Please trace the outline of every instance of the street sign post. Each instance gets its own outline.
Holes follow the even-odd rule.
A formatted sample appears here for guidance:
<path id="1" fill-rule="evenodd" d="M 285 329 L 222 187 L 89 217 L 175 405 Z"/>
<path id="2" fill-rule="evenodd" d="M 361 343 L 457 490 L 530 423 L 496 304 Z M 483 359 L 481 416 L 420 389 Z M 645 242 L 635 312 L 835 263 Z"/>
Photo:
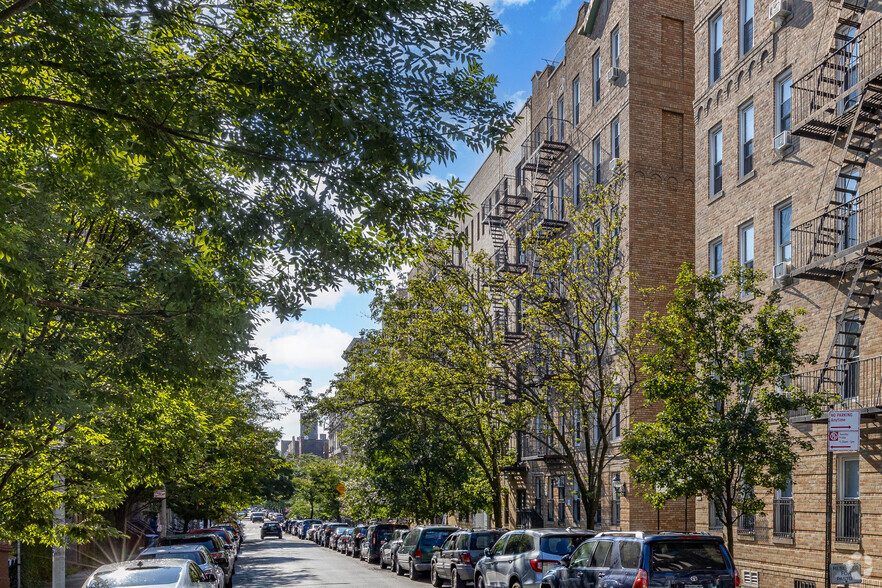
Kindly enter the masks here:
<path id="1" fill-rule="evenodd" d="M 346 488 L 343 483 L 340 483 L 336 488 L 336 489 L 341 496 L 346 492 Z"/>
<path id="2" fill-rule="evenodd" d="M 829 572 L 830 572 L 831 583 L 839 585 L 843 585 L 847 586 L 851 584 L 858 584 L 862 583 L 861 567 L 859 562 L 847 562 L 843 563 L 838 563 L 830 564 Z"/>
<path id="3" fill-rule="evenodd" d="M 166 497 L 166 491 L 163 487 L 163 489 L 155 489 L 153 493 L 154 500 L 155 499 L 165 499 Z"/>

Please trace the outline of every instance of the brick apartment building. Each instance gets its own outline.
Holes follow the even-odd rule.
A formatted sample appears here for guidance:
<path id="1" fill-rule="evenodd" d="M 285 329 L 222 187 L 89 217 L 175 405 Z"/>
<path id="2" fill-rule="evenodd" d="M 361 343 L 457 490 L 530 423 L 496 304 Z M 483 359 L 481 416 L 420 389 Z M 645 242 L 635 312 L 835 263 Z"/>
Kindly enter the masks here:
<path id="1" fill-rule="evenodd" d="M 692 101 L 693 93 L 693 4 L 684 0 L 593 1 L 580 6 L 575 26 L 566 38 L 564 56 L 533 75 L 531 95 L 521 113 L 521 122 L 508 140 L 508 152 L 490 155 L 466 187 L 475 211 L 461 226 L 470 244 L 465 254 L 478 249 L 490 252 L 499 272 L 519 263 L 516 243 L 511 239 L 519 210 L 542 201 L 542 218 L 566 226 L 566 201 L 572 202 L 575 187 L 608 182 L 617 163 L 624 172 L 622 203 L 626 207 L 625 234 L 629 271 L 638 277 L 630 284 L 622 308 L 622 320 L 627 320 L 629 306 L 640 303 L 637 288 L 673 284 L 681 263 L 692 260 L 694 225 L 694 179 Z M 564 466 L 527 436 L 515 441 L 520 461 L 506 472 L 509 492 L 502 526 L 587 526 L 574 482 Z M 625 459 L 614 459 L 605 475 L 602 505 L 594 528 L 609 530 L 680 529 L 694 525 L 694 502 L 682 500 L 657 512 L 630 486 Z M 638 419 L 652 419 L 655 413 L 644 408 L 642 398 L 631 397 L 621 411 L 621 427 Z M 517 344 L 515 321 L 506 314 L 503 320 L 505 333 Z M 666 294 L 652 301 L 660 310 L 667 301 Z"/>
<path id="2" fill-rule="evenodd" d="M 834 455 L 833 472 L 832 562 L 857 561 L 863 565 L 864 585 L 882 586 L 882 566 L 873 565 L 882 553 L 882 476 L 880 455 L 882 390 L 882 334 L 878 301 L 882 231 L 882 195 L 877 136 L 882 108 L 882 14 L 877 3 L 860 0 L 813 1 L 695 0 L 695 179 L 696 262 L 698 269 L 722 273 L 732 258 L 769 274 L 766 289 L 780 288 L 786 307 L 806 309 L 803 350 L 819 354 L 818 363 L 794 378 L 799 385 L 841 395 L 837 409 L 862 409 L 860 452 Z M 742 520 L 737 535 L 736 558 L 748 588 L 811 588 L 825 585 L 826 420 L 796 413 L 790 422 L 799 435 L 815 444 L 813 450 L 803 455 L 787 491 L 755 490 L 768 499 L 764 515 Z M 720 526 L 706 500 L 696 502 L 698 529 L 714 531 Z"/>

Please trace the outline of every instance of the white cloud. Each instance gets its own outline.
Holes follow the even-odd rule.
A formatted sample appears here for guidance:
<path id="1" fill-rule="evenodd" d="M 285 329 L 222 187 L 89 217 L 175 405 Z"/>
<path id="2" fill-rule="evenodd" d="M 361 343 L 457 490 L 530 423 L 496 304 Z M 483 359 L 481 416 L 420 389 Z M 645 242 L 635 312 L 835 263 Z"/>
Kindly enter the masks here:
<path id="1" fill-rule="evenodd" d="M 308 308 L 326 310 L 334 310 L 344 297 L 351 294 L 357 294 L 358 290 L 356 286 L 346 283 L 336 290 L 331 289 L 320 292 L 310 301 Z"/>
<path id="2" fill-rule="evenodd" d="M 488 6 L 498 17 L 506 7 L 513 6 L 522 6 L 530 3 L 533 0 L 467 0 L 474 4 L 482 4 Z"/>
<path id="3" fill-rule="evenodd" d="M 285 380 L 275 382 L 263 388 L 269 398 L 277 404 L 278 409 L 281 414 L 280 418 L 265 424 L 270 428 L 281 430 L 283 439 L 290 439 L 300 434 L 300 414 L 292 409 L 284 394 L 279 388 L 292 395 L 298 395 L 302 382 L 295 380 Z M 315 394 L 324 394 L 330 386 L 325 385 L 314 389 Z M 322 425 L 320 432 L 326 432 Z"/>
<path id="4" fill-rule="evenodd" d="M 297 368 L 316 370 L 328 369 L 339 370 L 343 368 L 345 363 L 341 355 L 354 337 L 328 324 L 318 325 L 306 322 L 287 322 L 281 324 L 271 319 L 259 328 L 253 343 L 266 353 L 274 367 Z"/>
<path id="5" fill-rule="evenodd" d="M 572 0 L 557 0 L 550 12 L 549 17 L 553 19 L 557 19 L 561 16 L 563 12 L 572 2 Z"/>
<path id="6" fill-rule="evenodd" d="M 522 90 L 514 93 L 507 97 L 505 101 L 509 101 L 513 103 L 513 110 L 517 115 L 525 104 L 527 99 L 529 96 L 529 92 Z"/>

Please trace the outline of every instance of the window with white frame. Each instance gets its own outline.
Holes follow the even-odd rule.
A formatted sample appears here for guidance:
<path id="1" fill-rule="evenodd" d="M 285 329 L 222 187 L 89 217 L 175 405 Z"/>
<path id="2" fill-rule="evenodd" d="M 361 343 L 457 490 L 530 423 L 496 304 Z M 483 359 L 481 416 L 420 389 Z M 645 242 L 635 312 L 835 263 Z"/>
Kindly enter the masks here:
<path id="1" fill-rule="evenodd" d="M 720 125 L 710 131 L 709 138 L 710 182 L 710 195 L 713 196 L 722 192 L 723 153 L 723 141 L 722 126 Z"/>
<path id="2" fill-rule="evenodd" d="M 578 127 L 580 120 L 580 80 L 577 75 L 572 82 L 572 93 L 573 115 L 573 125 Z"/>
<path id="3" fill-rule="evenodd" d="M 562 142 L 565 141 L 566 134 L 565 121 L 565 100 L 563 95 L 561 95 L 558 100 L 557 105 L 557 110 L 558 140 Z"/>
<path id="4" fill-rule="evenodd" d="M 723 247 L 722 238 L 720 237 L 710 242 L 709 249 L 709 269 L 713 276 L 720 277 L 723 272 Z"/>
<path id="5" fill-rule="evenodd" d="M 775 122 L 775 134 L 791 130 L 792 87 L 792 75 L 789 70 L 776 79 Z"/>
<path id="6" fill-rule="evenodd" d="M 792 238 L 791 234 L 792 224 L 792 205 L 789 201 L 778 205 L 775 209 L 775 259 L 776 263 L 781 263 L 791 261 L 792 243 Z"/>
<path id="7" fill-rule="evenodd" d="M 722 55 L 723 33 L 723 24 L 722 13 L 720 11 L 710 19 L 709 24 L 709 83 L 712 84 L 720 78 L 722 74 Z"/>
<path id="8" fill-rule="evenodd" d="M 600 52 L 598 51 L 592 56 L 593 80 L 593 101 L 595 104 L 600 101 L 601 93 L 601 79 L 602 75 L 601 68 L 601 59 Z"/>
<path id="9" fill-rule="evenodd" d="M 611 425 L 611 437 L 613 441 L 621 440 L 621 420 L 620 407 L 616 407 L 615 411 L 612 416 Z"/>
<path id="10" fill-rule="evenodd" d="M 573 198 L 574 205 L 577 209 L 580 205 L 581 193 L 581 177 L 580 162 L 577 157 L 573 162 L 573 185 L 574 183 Z"/>
<path id="11" fill-rule="evenodd" d="M 740 176 L 742 177 L 752 172 L 754 168 L 754 107 L 752 101 L 740 107 L 740 163 Z"/>
<path id="12" fill-rule="evenodd" d="M 620 68 L 620 38 L 619 29 L 617 26 L 612 32 L 610 37 L 611 51 L 611 67 L 616 68 Z"/>
<path id="13" fill-rule="evenodd" d="M 752 222 L 741 226 L 739 229 L 739 262 L 743 268 L 752 269 L 754 266 L 754 226 Z"/>
<path id="14" fill-rule="evenodd" d="M 593 141 L 592 146 L 593 162 L 594 176 L 593 180 L 595 184 L 600 184 L 602 181 L 602 149 L 600 137 L 598 136 Z"/>
<path id="15" fill-rule="evenodd" d="M 618 159 L 620 156 L 620 122 L 617 116 L 612 122 L 610 126 L 611 136 L 611 155 L 614 159 Z"/>
<path id="16" fill-rule="evenodd" d="M 741 55 L 745 54 L 753 48 L 754 32 L 754 0 L 740 0 L 741 45 Z"/>

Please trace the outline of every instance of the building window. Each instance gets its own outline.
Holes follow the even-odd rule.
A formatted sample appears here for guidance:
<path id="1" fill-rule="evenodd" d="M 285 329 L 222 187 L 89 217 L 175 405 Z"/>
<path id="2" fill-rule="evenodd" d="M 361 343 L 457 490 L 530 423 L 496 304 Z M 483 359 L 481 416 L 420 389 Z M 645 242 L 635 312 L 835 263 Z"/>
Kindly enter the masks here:
<path id="1" fill-rule="evenodd" d="M 711 242 L 709 246 L 709 271 L 716 277 L 720 277 L 723 272 L 723 251 L 722 238 L 718 238 Z"/>
<path id="2" fill-rule="evenodd" d="M 753 223 L 749 223 L 739 228 L 739 262 L 741 266 L 747 269 L 753 269 L 754 265 L 754 227 Z M 742 292 L 742 296 L 747 296 L 748 292 Z"/>
<path id="3" fill-rule="evenodd" d="M 723 33 L 723 26 L 722 13 L 720 12 L 710 19 L 709 24 L 709 81 L 711 85 L 718 80 L 722 74 L 722 55 Z"/>
<path id="4" fill-rule="evenodd" d="M 578 76 L 573 80 L 572 87 L 573 115 L 573 125 L 578 127 L 580 120 L 580 81 Z"/>
<path id="5" fill-rule="evenodd" d="M 573 161 L 573 182 L 574 186 L 573 195 L 574 206 L 577 208 L 580 206 L 581 192 L 580 162 L 578 158 Z"/>
<path id="6" fill-rule="evenodd" d="M 787 486 L 782 490 L 775 490 L 774 506 L 773 535 L 777 537 L 793 537 L 793 498 L 792 481 L 788 481 Z"/>
<path id="7" fill-rule="evenodd" d="M 562 172 L 558 178 L 558 190 L 557 215 L 557 220 L 564 220 L 565 216 L 565 209 L 566 177 Z"/>
<path id="8" fill-rule="evenodd" d="M 708 511 L 709 515 L 708 522 L 708 526 L 710 530 L 718 530 L 723 528 L 723 524 L 718 511 L 715 501 L 712 500 L 708 500 Z"/>
<path id="9" fill-rule="evenodd" d="M 718 126 L 710 132 L 709 143 L 710 175 L 710 195 L 713 196 L 722 192 L 723 145 L 722 127 Z"/>
<path id="10" fill-rule="evenodd" d="M 617 407 L 615 411 L 612 416 L 611 427 L 612 440 L 616 441 L 621 439 L 621 426 L 620 407 Z"/>
<path id="11" fill-rule="evenodd" d="M 582 432 L 583 426 L 582 422 L 581 409 L 576 409 L 574 414 L 573 435 L 574 442 L 574 446 L 581 447 L 582 443 Z"/>
<path id="12" fill-rule="evenodd" d="M 785 131 L 789 131 L 791 127 L 792 82 L 792 74 L 788 71 L 776 80 L 776 99 L 775 103 L 776 107 L 775 125 L 775 130 L 776 134 Z"/>
<path id="13" fill-rule="evenodd" d="M 571 495 L 572 503 L 573 520 L 577 524 L 581 524 L 581 496 L 576 482 L 574 479 L 573 483 L 573 487 Z"/>
<path id="14" fill-rule="evenodd" d="M 594 175 L 594 183 L 599 185 L 602 181 L 602 150 L 600 137 L 598 136 L 593 141 L 592 147 Z"/>
<path id="15" fill-rule="evenodd" d="M 615 159 L 620 158 L 620 122 L 618 118 L 615 118 L 612 122 L 610 127 L 611 131 L 611 156 Z"/>
<path id="16" fill-rule="evenodd" d="M 745 54 L 751 50 L 753 46 L 754 28 L 754 0 L 740 0 L 741 44 L 741 55 Z"/>
<path id="17" fill-rule="evenodd" d="M 562 142 L 565 141 L 566 136 L 565 119 L 565 100 L 563 95 L 559 97 L 557 104 L 557 112 L 558 136 L 558 140 Z"/>
<path id="18" fill-rule="evenodd" d="M 599 50 L 592 58 L 593 74 L 593 101 L 595 104 L 600 101 L 601 79 L 602 74 L 601 69 L 601 58 Z"/>
<path id="19" fill-rule="evenodd" d="M 860 504 L 860 477 L 859 470 L 860 462 L 858 456 L 847 456 L 840 459 L 838 470 L 838 498 L 836 502 L 836 540 L 846 542 L 859 542 L 861 537 Z"/>
<path id="20" fill-rule="evenodd" d="M 742 107 L 740 111 L 740 176 L 742 177 L 752 172 L 754 168 L 753 162 L 754 152 L 754 107 L 752 101 Z"/>
<path id="21" fill-rule="evenodd" d="M 541 512 L 542 508 L 543 496 L 543 489 L 544 485 L 541 477 L 537 476 L 534 481 L 534 490 L 535 494 L 534 499 L 534 509 L 537 514 Z"/>
<path id="22" fill-rule="evenodd" d="M 563 523 L 566 517 L 566 476 L 560 476 L 558 480 L 558 522 Z"/>
<path id="23" fill-rule="evenodd" d="M 610 37 L 611 51 L 611 67 L 616 68 L 620 68 L 620 36 L 618 26 L 612 32 Z"/>
<path id="24" fill-rule="evenodd" d="M 547 141 L 554 141 L 555 139 L 554 133 L 555 129 L 554 123 L 553 110 L 549 109 L 546 119 L 546 125 Z"/>
<path id="25" fill-rule="evenodd" d="M 792 213 L 792 206 L 789 201 L 776 207 L 775 212 L 775 245 L 776 243 L 775 257 L 776 263 L 780 263 L 787 262 L 791 260 L 792 245 L 791 241 Z"/>

